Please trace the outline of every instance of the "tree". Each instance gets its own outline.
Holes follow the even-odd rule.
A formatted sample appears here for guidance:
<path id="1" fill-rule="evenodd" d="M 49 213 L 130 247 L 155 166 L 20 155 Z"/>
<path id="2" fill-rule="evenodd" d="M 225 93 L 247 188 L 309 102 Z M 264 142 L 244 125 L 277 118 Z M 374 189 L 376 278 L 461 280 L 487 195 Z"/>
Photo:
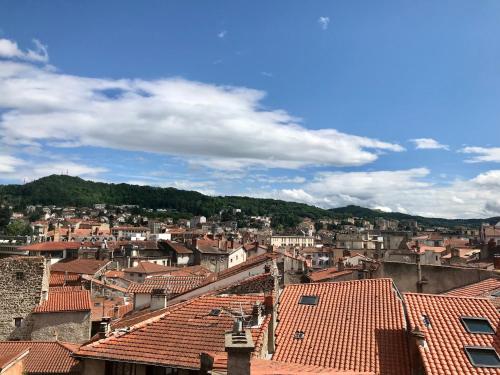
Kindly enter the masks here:
<path id="1" fill-rule="evenodd" d="M 6 227 L 10 222 L 11 214 L 12 214 L 11 211 L 8 206 L 0 206 L 0 230 Z"/>
<path id="2" fill-rule="evenodd" d="M 32 229 L 30 225 L 21 220 L 15 220 L 6 226 L 5 230 L 5 234 L 9 235 L 10 236 L 24 236 L 31 235 L 32 233 Z"/>

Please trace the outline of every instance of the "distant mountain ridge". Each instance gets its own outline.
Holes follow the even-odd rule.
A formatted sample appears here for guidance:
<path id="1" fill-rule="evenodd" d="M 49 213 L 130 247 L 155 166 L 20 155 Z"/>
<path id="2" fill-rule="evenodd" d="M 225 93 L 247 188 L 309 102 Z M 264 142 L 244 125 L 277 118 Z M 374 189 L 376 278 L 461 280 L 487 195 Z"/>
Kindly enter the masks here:
<path id="1" fill-rule="evenodd" d="M 211 216 L 217 214 L 223 209 L 238 208 L 245 214 L 251 216 L 266 215 L 273 216 L 274 222 L 287 226 L 294 226 L 303 218 L 307 217 L 312 219 L 329 218 L 343 218 L 351 216 L 372 219 L 379 217 L 398 220 L 416 220 L 424 226 L 441 226 L 450 227 L 461 225 L 478 227 L 482 221 L 493 223 L 500 221 L 500 217 L 485 219 L 452 219 L 428 218 L 400 213 L 380 211 L 352 205 L 333 209 L 324 209 L 305 204 L 271 199 L 266 199 L 235 196 L 207 196 L 197 192 L 176 189 L 134 185 L 122 183 L 118 184 L 95 182 L 65 175 L 51 175 L 23 185 L 0 185 L 0 197 L 21 208 L 31 204 L 86 207 L 90 207 L 97 203 L 104 203 L 112 205 L 122 205 L 129 204 L 138 205 L 144 208 L 163 208 L 195 215 Z"/>

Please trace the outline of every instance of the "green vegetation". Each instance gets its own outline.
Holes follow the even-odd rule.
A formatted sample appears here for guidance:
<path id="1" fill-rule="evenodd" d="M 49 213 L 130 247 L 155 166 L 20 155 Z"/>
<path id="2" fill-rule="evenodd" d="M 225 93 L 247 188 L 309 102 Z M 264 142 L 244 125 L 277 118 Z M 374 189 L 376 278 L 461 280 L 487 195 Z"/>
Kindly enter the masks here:
<path id="1" fill-rule="evenodd" d="M 272 216 L 273 227 L 292 227 L 299 223 L 303 218 L 310 218 L 316 220 L 323 218 L 343 218 L 351 216 L 361 217 L 369 220 L 378 217 L 400 220 L 417 220 L 421 225 L 452 227 L 460 225 L 471 226 L 478 226 L 482 221 L 497 222 L 500 218 L 463 220 L 453 220 L 433 218 L 426 218 L 398 213 L 389 213 L 356 206 L 350 206 L 328 210 L 305 204 L 269 199 L 260 199 L 240 196 L 210 197 L 197 192 L 180 190 L 173 188 L 165 188 L 124 184 L 116 184 L 87 181 L 80 178 L 61 175 L 52 175 L 24 185 L 8 185 L 0 186 L 0 196 L 18 210 L 22 210 L 28 205 L 55 205 L 61 207 L 67 206 L 90 207 L 97 203 L 105 203 L 109 205 L 138 205 L 142 208 L 167 209 L 167 213 L 148 213 L 147 216 L 189 217 L 191 215 L 203 215 L 209 217 L 217 215 L 222 211 L 231 212 L 233 208 L 240 208 L 244 217 L 237 215 L 224 215 L 226 220 L 236 220 L 240 223 L 244 222 L 246 216 Z M 0 225 L 2 222 L 2 212 L 5 208 L 0 208 Z"/>

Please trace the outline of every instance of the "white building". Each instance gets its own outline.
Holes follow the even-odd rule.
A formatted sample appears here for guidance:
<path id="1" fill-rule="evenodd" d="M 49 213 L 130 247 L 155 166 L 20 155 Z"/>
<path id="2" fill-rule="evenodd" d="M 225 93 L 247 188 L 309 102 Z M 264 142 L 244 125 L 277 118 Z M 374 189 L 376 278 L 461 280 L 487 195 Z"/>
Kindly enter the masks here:
<path id="1" fill-rule="evenodd" d="M 270 236 L 270 244 L 273 246 L 282 247 L 287 246 L 310 247 L 314 246 L 315 241 L 314 237 L 310 236 Z"/>

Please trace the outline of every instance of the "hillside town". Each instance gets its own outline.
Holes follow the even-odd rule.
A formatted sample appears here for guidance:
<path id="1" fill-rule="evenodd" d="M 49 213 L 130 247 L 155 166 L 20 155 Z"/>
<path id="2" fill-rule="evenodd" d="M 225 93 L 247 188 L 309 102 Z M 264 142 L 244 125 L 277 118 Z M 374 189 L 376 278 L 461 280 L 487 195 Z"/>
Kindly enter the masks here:
<path id="1" fill-rule="evenodd" d="M 145 209 L 135 205 L 112 206 L 103 203 L 88 207 L 26 206 L 23 211 L 3 206 L 9 216 L 0 239 L 0 374 L 217 374 L 242 375 L 322 373 L 328 374 L 498 374 L 500 363 L 500 223 L 484 223 L 479 227 L 423 227 L 419 222 L 353 217 L 314 219 L 304 218 L 295 228 L 274 227 L 272 216 L 247 216 L 237 206 L 212 217 L 177 218 L 168 210 Z"/>

